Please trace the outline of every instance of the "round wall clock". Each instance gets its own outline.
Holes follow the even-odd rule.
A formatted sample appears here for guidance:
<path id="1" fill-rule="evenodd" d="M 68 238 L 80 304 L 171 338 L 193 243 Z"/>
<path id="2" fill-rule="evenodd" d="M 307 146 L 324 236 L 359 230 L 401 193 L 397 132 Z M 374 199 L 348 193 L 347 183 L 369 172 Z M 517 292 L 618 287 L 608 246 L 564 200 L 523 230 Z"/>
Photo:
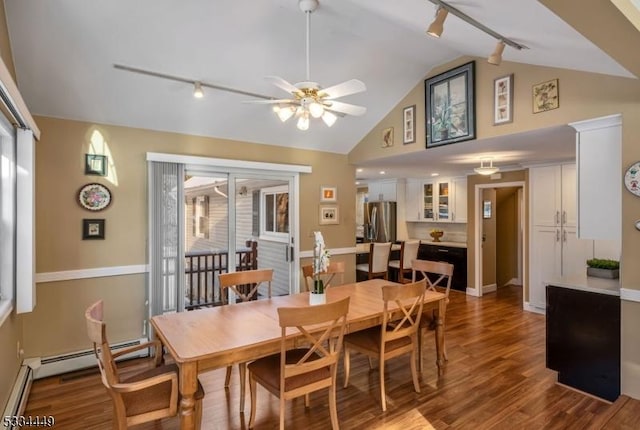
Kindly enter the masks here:
<path id="1" fill-rule="evenodd" d="M 636 162 L 636 163 L 630 166 L 627 170 L 624 178 L 624 182 L 627 189 L 636 196 L 640 196 L 640 162 Z"/>
<path id="2" fill-rule="evenodd" d="M 80 205 L 86 209 L 92 211 L 99 211 L 108 207 L 111 202 L 111 194 L 109 190 L 106 186 L 96 183 L 91 183 L 84 186 L 80 189 L 78 197 Z"/>

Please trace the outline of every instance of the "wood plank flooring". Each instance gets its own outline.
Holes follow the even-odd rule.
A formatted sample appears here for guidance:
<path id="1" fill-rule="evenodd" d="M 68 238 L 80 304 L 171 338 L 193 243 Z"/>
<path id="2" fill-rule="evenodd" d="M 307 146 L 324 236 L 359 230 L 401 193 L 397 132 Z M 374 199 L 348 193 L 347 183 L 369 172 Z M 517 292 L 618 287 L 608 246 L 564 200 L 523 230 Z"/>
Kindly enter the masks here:
<path id="1" fill-rule="evenodd" d="M 471 429 L 569 429 L 602 428 L 610 430 L 640 428 L 640 401 L 630 400 L 616 406 L 555 384 L 555 373 L 545 368 L 545 325 L 544 316 L 522 311 L 521 288 L 508 286 L 479 299 L 452 291 L 447 317 L 446 341 L 449 360 L 440 376 L 436 370 L 433 332 L 425 333 L 425 369 L 421 376 L 421 393 L 414 393 L 407 356 L 388 361 L 386 370 L 387 413 L 380 410 L 377 364 L 370 370 L 366 357 L 352 354 L 352 373 L 349 387 L 342 389 L 343 375 L 339 369 L 338 412 L 341 429 Z M 86 372 L 37 380 L 33 385 L 25 415 L 54 415 L 57 429 L 84 430 L 111 429 L 111 401 L 96 372 Z M 205 393 L 202 429 L 245 429 L 248 422 L 250 402 L 247 392 L 247 411 L 244 416 L 239 413 L 239 381 L 236 367 L 232 376 L 232 386 L 226 391 L 223 386 L 225 370 L 221 369 L 200 375 Z M 305 409 L 303 398 L 287 403 L 286 426 L 291 429 L 322 430 L 331 428 L 326 390 L 311 395 L 311 406 Z M 278 428 L 278 399 L 259 387 L 256 429 Z M 140 430 L 162 429 L 179 430 L 178 418 L 138 426 Z M 133 371 L 141 365 L 134 360 L 125 365 Z"/>

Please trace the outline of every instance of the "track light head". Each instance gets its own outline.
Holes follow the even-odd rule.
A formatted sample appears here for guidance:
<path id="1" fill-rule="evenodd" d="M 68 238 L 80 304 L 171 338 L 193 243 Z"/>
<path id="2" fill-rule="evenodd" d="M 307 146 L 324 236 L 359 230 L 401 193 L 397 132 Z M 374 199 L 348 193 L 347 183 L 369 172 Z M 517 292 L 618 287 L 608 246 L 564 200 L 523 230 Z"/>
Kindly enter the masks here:
<path id="1" fill-rule="evenodd" d="M 438 38 L 440 37 L 443 31 L 444 22 L 448 14 L 448 10 L 440 6 L 437 10 L 436 14 L 436 18 L 434 20 L 430 25 L 426 32 L 429 35 Z"/>
<path id="2" fill-rule="evenodd" d="M 502 54 L 504 50 L 505 46 L 505 43 L 501 40 L 499 40 L 494 51 L 488 58 L 488 63 L 494 65 L 500 65 L 502 60 Z"/>
<path id="3" fill-rule="evenodd" d="M 201 85 L 200 82 L 195 82 L 194 84 L 194 88 L 193 95 L 194 97 L 199 99 L 204 97 L 204 93 Z"/>

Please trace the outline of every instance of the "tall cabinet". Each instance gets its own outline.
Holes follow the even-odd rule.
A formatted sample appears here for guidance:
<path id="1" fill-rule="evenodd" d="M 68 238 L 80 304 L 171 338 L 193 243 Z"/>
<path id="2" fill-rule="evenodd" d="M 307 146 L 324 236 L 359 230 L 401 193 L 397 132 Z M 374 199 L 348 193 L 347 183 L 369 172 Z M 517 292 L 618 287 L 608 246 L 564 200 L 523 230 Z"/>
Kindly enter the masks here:
<path id="1" fill-rule="evenodd" d="M 545 287 L 547 281 L 556 277 L 584 273 L 587 259 L 593 258 L 593 240 L 577 239 L 577 199 L 576 166 L 574 163 L 530 168 L 530 180 L 531 222 L 529 286 L 529 305 L 542 310 L 546 308 Z"/>
<path id="2" fill-rule="evenodd" d="M 467 223 L 467 177 L 433 180 L 408 179 L 406 183 L 406 221 L 446 222 Z"/>

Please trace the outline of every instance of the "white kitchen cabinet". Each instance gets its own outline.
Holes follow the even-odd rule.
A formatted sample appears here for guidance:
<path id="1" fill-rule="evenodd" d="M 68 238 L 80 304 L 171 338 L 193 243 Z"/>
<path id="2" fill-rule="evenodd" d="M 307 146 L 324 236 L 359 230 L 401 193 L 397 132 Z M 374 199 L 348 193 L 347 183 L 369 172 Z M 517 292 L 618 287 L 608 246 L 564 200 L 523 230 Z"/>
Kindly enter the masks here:
<path id="1" fill-rule="evenodd" d="M 397 201 L 397 182 L 394 178 L 389 180 L 384 180 L 372 181 L 368 183 L 368 201 L 372 202 L 381 201 Z"/>
<path id="2" fill-rule="evenodd" d="M 407 179 L 405 190 L 405 215 L 406 221 L 420 221 L 421 219 L 420 212 L 421 214 L 422 186 L 422 180 L 416 179 Z"/>
<path id="3" fill-rule="evenodd" d="M 618 114 L 569 124 L 577 130 L 576 140 L 577 156 L 577 180 L 579 215 L 577 220 L 578 234 L 581 238 L 621 241 L 621 169 L 622 161 L 621 157 L 622 131 L 621 115 Z"/>
<path id="4" fill-rule="evenodd" d="M 530 184 L 531 218 L 530 259 L 529 305 L 544 309 L 546 304 L 545 297 L 546 282 L 557 277 L 584 273 L 586 269 L 586 260 L 594 257 L 594 240 L 578 239 L 576 232 L 577 211 L 576 180 L 576 164 L 562 164 L 551 166 L 535 167 L 530 169 L 529 180 Z"/>
<path id="5" fill-rule="evenodd" d="M 466 177 L 435 180 L 407 179 L 406 186 L 405 212 L 407 221 L 450 222 L 458 222 L 463 223 L 467 222 L 467 182 Z"/>

